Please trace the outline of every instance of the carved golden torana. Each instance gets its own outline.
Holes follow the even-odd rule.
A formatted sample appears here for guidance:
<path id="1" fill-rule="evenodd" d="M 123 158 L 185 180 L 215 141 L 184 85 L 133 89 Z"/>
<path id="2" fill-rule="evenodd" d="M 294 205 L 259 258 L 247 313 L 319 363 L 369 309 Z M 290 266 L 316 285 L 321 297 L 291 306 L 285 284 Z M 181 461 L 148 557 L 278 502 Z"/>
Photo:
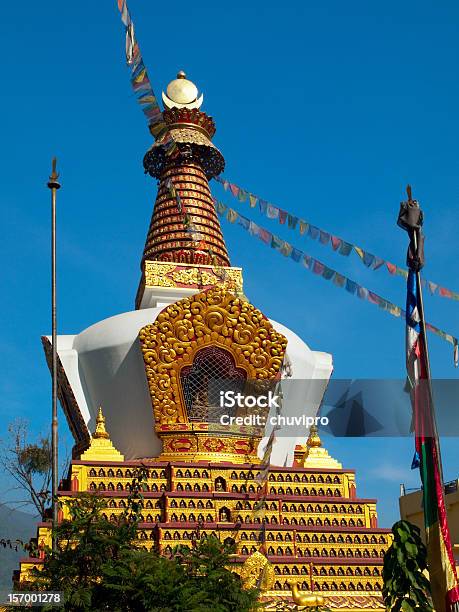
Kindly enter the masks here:
<path id="1" fill-rule="evenodd" d="M 169 456 L 178 454 L 196 457 L 202 453 L 204 457 L 220 452 L 223 461 L 227 453 L 239 456 L 256 455 L 257 443 L 262 433 L 255 434 L 251 429 L 242 427 L 238 429 L 218 428 L 208 423 L 190 423 L 187 415 L 180 376 L 183 368 L 192 365 L 196 352 L 208 346 L 219 347 L 230 353 L 237 368 L 244 370 L 248 380 L 271 381 L 279 377 L 287 343 L 286 338 L 275 330 L 267 318 L 254 306 L 219 287 L 215 287 L 198 294 L 181 300 L 164 309 L 155 322 L 142 328 L 139 334 L 155 419 L 155 428 L 159 435 L 164 437 L 164 453 Z M 205 438 L 198 434 L 205 434 Z"/>

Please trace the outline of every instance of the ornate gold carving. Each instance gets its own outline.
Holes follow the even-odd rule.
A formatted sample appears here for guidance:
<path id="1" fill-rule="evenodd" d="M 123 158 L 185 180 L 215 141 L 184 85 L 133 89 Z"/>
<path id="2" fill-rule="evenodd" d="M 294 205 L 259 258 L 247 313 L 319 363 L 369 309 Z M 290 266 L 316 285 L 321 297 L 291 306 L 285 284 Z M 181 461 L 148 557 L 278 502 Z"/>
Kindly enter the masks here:
<path id="1" fill-rule="evenodd" d="M 180 432 L 177 427 L 170 426 L 174 431 L 169 433 L 163 430 L 158 432 L 163 442 L 163 449 L 161 455 L 162 460 L 196 461 L 201 460 L 220 460 L 231 461 L 235 463 L 245 463 L 249 461 L 256 464 L 259 460 L 256 455 L 258 444 L 262 436 L 255 433 L 250 436 L 243 437 L 237 432 L 232 435 L 221 435 L 192 432 Z"/>
<path id="2" fill-rule="evenodd" d="M 274 568 L 265 556 L 258 551 L 248 557 L 243 564 L 240 573 L 243 582 L 244 588 L 249 589 L 257 587 L 261 589 L 261 591 L 267 591 L 271 590 L 275 580 Z"/>
<path id="3" fill-rule="evenodd" d="M 155 322 L 141 329 L 139 336 L 145 363 L 147 379 L 153 406 L 156 424 L 187 423 L 187 418 L 182 396 L 180 381 L 180 372 L 183 366 L 192 364 L 195 353 L 206 346 L 213 345 L 223 347 L 231 353 L 237 366 L 246 370 L 248 379 L 271 380 L 278 376 L 287 344 L 286 338 L 275 330 L 266 317 L 251 304 L 238 298 L 217 286 L 206 291 L 172 304 L 162 311 Z"/>
<path id="4" fill-rule="evenodd" d="M 153 261 L 148 261 L 145 265 L 145 281 L 147 285 L 163 287 L 173 287 L 177 285 L 169 278 L 167 277 L 167 273 L 173 271 L 177 266 L 174 264 L 166 264 Z"/>
<path id="5" fill-rule="evenodd" d="M 171 276 L 175 282 L 185 285 L 211 286 L 218 285 L 226 289 L 232 289 L 235 291 L 242 291 L 242 279 L 240 271 L 233 270 L 219 269 L 217 273 L 211 272 L 204 269 L 195 267 L 172 272 Z"/>
<path id="6" fill-rule="evenodd" d="M 240 268 L 233 268 L 213 266 L 195 265 L 191 264 L 185 265 L 165 263 L 158 261 L 145 261 L 145 282 L 146 286 L 167 287 L 187 286 L 201 288 L 215 286 L 217 285 L 224 289 L 229 290 L 237 294 L 242 293 L 243 285 L 242 272 Z"/>

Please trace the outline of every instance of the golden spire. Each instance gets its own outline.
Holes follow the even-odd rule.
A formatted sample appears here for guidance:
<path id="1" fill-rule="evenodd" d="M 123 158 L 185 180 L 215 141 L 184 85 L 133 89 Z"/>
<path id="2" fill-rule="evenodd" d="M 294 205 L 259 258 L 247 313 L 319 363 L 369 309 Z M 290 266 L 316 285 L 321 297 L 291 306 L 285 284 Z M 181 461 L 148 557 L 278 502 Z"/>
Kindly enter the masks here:
<path id="1" fill-rule="evenodd" d="M 297 445 L 295 449 L 295 465 L 299 467 L 316 468 L 321 469 L 326 468 L 337 469 L 341 469 L 342 465 L 336 460 L 330 456 L 327 450 L 323 448 L 321 439 L 316 425 L 312 425 L 309 431 L 309 435 L 306 444 Z"/>
<path id="2" fill-rule="evenodd" d="M 102 438 L 109 439 L 109 435 L 105 427 L 105 418 L 102 411 L 102 407 L 99 407 L 98 415 L 96 419 L 96 428 L 92 438 L 98 439 L 96 438 Z"/>
<path id="3" fill-rule="evenodd" d="M 98 414 L 96 418 L 96 427 L 91 439 L 91 441 L 88 449 L 84 451 L 80 458 L 81 460 L 124 461 L 124 456 L 115 448 L 105 427 L 105 419 L 101 407 L 99 407 Z"/>

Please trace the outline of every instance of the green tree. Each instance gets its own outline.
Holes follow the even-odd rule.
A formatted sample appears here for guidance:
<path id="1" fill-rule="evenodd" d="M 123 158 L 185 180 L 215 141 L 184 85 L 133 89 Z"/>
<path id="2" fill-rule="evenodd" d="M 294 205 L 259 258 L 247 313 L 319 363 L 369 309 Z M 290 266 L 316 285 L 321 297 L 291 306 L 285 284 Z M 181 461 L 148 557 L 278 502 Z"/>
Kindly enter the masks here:
<path id="1" fill-rule="evenodd" d="M 241 578 L 235 572 L 231 572 L 228 568 L 231 564 L 231 556 L 235 551 L 235 544 L 222 544 L 215 536 L 198 540 L 197 544 L 190 549 L 186 548 L 178 549 L 176 559 L 180 560 L 196 589 L 204 590 L 207 596 L 212 603 L 212 609 L 216 612 L 225 612 L 231 610 L 235 610 L 243 612 L 254 609 L 259 593 L 258 589 L 246 590 L 242 588 Z"/>
<path id="2" fill-rule="evenodd" d="M 423 572 L 427 569 L 427 553 L 426 548 L 421 539 L 419 528 L 409 522 L 402 520 L 393 525 L 392 530 L 394 537 L 393 542 L 384 557 L 383 578 L 383 597 L 387 610 L 394 612 L 433 612 L 430 594 L 430 584 Z"/>
<path id="3" fill-rule="evenodd" d="M 27 421 L 18 420 L 10 424 L 8 428 L 9 438 L 0 442 L 0 462 L 4 469 L 12 478 L 16 484 L 13 488 L 16 494 L 7 504 L 18 508 L 33 505 L 40 517 L 44 518 L 46 509 L 51 499 L 50 485 L 51 481 L 51 446 L 48 438 L 41 438 L 34 442 L 30 442 Z"/>

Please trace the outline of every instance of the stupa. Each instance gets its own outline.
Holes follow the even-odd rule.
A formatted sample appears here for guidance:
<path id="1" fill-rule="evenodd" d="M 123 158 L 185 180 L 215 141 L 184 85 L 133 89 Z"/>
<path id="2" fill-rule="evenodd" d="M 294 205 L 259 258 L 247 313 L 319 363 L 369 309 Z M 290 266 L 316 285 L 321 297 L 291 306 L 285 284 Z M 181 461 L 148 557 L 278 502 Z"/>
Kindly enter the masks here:
<path id="1" fill-rule="evenodd" d="M 75 441 L 69 472 L 58 492 L 63 499 L 87 490 L 97 492 L 108 501 L 107 518 L 112 519 L 123 509 L 134 469 L 142 463 L 150 472 L 137 545 L 169 555 L 175 545 L 213 534 L 223 541 L 229 538 L 238 546 L 233 568 L 250 584 L 264 567 L 263 598 L 293 606 L 292 583 L 297 582 L 300 589 L 320 591 L 329 607 L 345 612 L 384 608 L 381 597 L 383 555 L 390 541 L 389 530 L 377 526 L 376 500 L 357 498 L 354 470 L 344 469 L 324 448 L 317 429 L 277 432 L 263 484 L 259 476 L 269 431 L 247 425 L 224 427 L 215 419 L 208 392 L 209 381 L 225 378 L 241 384 L 250 381 L 278 384 L 287 379 L 304 381 L 291 389 L 283 409 L 299 412 L 307 405 L 309 414 L 316 414 L 332 371 L 332 355 L 312 350 L 288 327 L 270 319 L 244 296 L 242 269 L 231 265 L 208 182 L 224 170 L 224 157 L 212 142 L 216 127 L 212 118 L 200 110 L 204 98 L 181 71 L 163 93 L 164 127 L 143 159 L 145 171 L 158 181 L 157 195 L 141 261 L 141 277 L 134 310 L 100 321 L 76 335 L 58 336 L 59 398 Z M 39 567 L 43 559 L 22 559 L 19 580 L 26 580 L 32 566 Z M 50 522 L 38 525 L 38 543 L 50 543 Z M 52 351 L 49 337 L 42 338 L 48 362 Z M 264 512 L 255 510 L 263 492 Z"/>

